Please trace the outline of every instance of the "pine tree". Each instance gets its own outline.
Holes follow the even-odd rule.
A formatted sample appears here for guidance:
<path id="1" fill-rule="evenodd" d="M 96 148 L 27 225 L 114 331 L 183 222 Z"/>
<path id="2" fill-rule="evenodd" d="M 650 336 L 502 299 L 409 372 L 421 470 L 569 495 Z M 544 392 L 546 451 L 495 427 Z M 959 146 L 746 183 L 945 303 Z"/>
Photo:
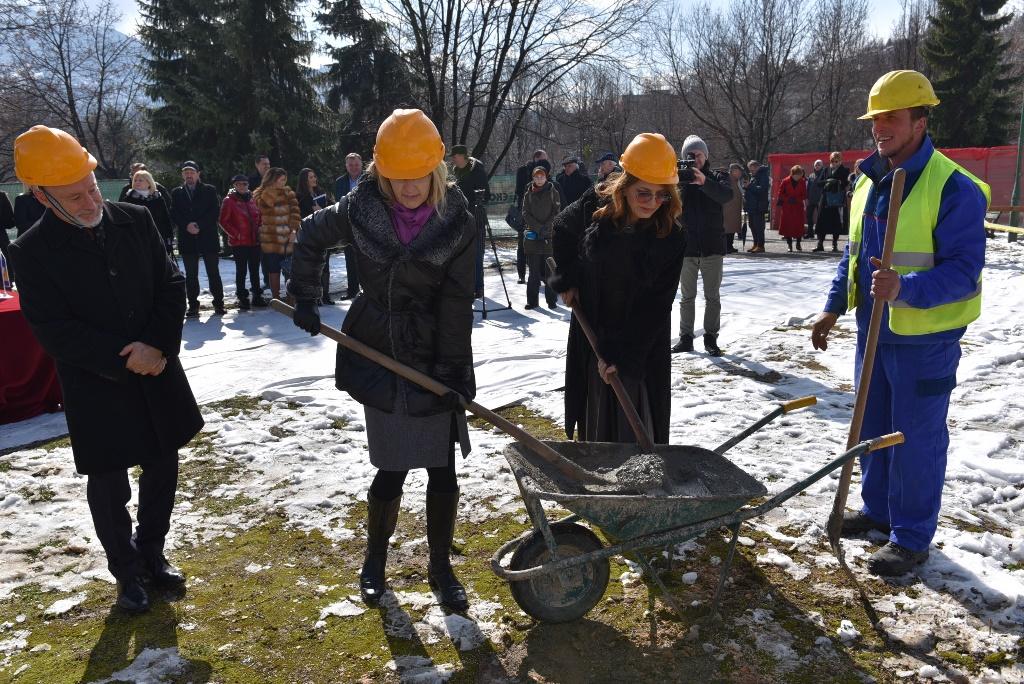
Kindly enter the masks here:
<path id="1" fill-rule="evenodd" d="M 933 13 L 929 15 L 930 27 L 921 52 L 931 68 L 933 85 L 942 104 L 932 113 L 930 125 L 937 144 L 945 146 L 989 146 L 1006 144 L 1015 113 L 1013 88 L 1019 81 L 1012 73 L 1012 66 L 1006 59 L 1008 44 L 999 32 L 1014 19 L 1012 13 L 1000 14 L 1007 0 L 937 0 Z"/>
<path id="2" fill-rule="evenodd" d="M 322 12 L 317 14 L 317 20 L 329 35 L 342 41 L 342 46 L 329 49 L 332 62 L 323 74 L 322 81 L 327 87 L 326 100 L 329 109 L 346 114 L 339 138 L 338 153 L 343 154 L 353 151 L 368 152 L 372 149 L 377 129 L 382 121 L 396 108 L 417 106 L 412 99 L 412 78 L 402 58 L 389 41 L 384 23 L 368 17 L 359 0 L 321 0 Z"/>
<path id="3" fill-rule="evenodd" d="M 287 168 L 294 176 L 302 166 L 323 162 L 332 139 L 328 114 L 314 88 L 312 70 L 305 65 L 312 52 L 312 42 L 305 38 L 295 16 L 297 0 L 139 0 L 143 18 L 140 36 L 152 55 L 148 61 L 150 83 L 146 91 L 156 102 L 150 117 L 157 140 L 155 153 L 172 163 L 193 158 L 203 166 L 206 180 L 223 187 L 232 175 L 250 170 L 256 154 L 267 153 L 275 166 Z"/>

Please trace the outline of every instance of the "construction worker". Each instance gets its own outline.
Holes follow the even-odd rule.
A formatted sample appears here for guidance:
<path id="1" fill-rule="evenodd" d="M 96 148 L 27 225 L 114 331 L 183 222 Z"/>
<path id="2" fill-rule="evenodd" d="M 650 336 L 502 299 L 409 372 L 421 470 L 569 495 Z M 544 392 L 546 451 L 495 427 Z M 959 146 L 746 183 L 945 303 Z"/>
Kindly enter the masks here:
<path id="1" fill-rule="evenodd" d="M 93 172 L 98 162 L 69 133 L 44 126 L 35 126 L 14 141 L 15 174 L 47 209 L 39 221 L 11 245 L 11 256 L 17 266 L 22 310 L 41 345 L 56 361 L 76 471 L 87 476 L 86 494 L 97 537 L 106 553 L 108 568 L 117 581 L 117 607 L 133 613 L 149 609 L 149 598 L 144 584 L 182 586 L 186 578 L 164 557 L 164 543 L 176 494 L 179 448 L 196 435 L 204 423 L 178 358 L 185 307 L 185 280 L 167 256 L 163 239 L 146 207 L 103 201 Z M 131 497 L 127 468 L 141 466 L 136 534 L 126 506 Z"/>
<path id="2" fill-rule="evenodd" d="M 860 119 L 869 121 L 877 150 L 859 166 L 862 174 L 852 194 L 849 243 L 838 267 L 825 308 L 812 325 L 812 345 L 824 351 L 829 333 L 839 316 L 855 307 L 858 332 L 855 366 L 859 376 L 871 312 L 868 293 L 885 309 L 871 378 L 862 432 L 865 439 L 897 431 L 905 433 L 905 444 L 861 458 L 863 509 L 844 513 L 843 534 L 859 534 L 874 529 L 889 535 L 889 542 L 868 559 L 869 572 L 883 576 L 902 575 L 927 559 L 940 508 L 949 439 L 946 418 L 961 353 L 959 342 L 967 327 L 981 312 L 981 278 L 985 253 L 984 215 L 990 198 L 989 186 L 936 150 L 927 132 L 929 110 L 940 103 L 926 77 L 915 71 L 893 71 L 882 76 L 869 92 L 868 110 Z M 880 269 L 893 171 L 903 167 L 906 177 L 891 269 Z"/>

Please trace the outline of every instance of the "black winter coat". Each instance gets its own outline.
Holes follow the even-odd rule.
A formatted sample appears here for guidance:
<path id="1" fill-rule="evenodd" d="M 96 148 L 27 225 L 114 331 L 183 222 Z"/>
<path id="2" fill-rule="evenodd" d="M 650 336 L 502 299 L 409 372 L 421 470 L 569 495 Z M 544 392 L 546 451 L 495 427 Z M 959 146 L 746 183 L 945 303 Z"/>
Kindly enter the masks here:
<path id="1" fill-rule="evenodd" d="M 171 191 L 171 218 L 177 228 L 179 252 L 183 255 L 217 253 L 221 250 L 217 222 L 219 217 L 220 201 L 217 191 L 212 185 L 199 182 L 190 197 L 183 184 Z M 187 232 L 186 227 L 191 221 L 199 225 L 199 232 L 196 236 Z"/>
<path id="2" fill-rule="evenodd" d="M 706 177 L 704 185 L 685 184 L 680 186 L 683 204 L 682 221 L 686 245 L 685 256 L 694 257 L 720 255 L 725 254 L 724 223 L 723 205 L 729 202 L 733 196 L 732 185 L 728 174 L 712 171 L 706 162 L 702 172 Z"/>
<path id="3" fill-rule="evenodd" d="M 761 166 L 756 173 L 750 179 L 744 194 L 744 207 L 749 214 L 756 211 L 765 212 L 769 211 L 770 199 L 770 169 L 766 166 Z"/>
<path id="4" fill-rule="evenodd" d="M 483 164 L 480 160 L 470 157 L 467 166 L 462 169 L 453 166 L 452 173 L 456 180 L 458 186 L 467 200 L 470 211 L 475 212 L 477 206 L 486 203 L 489 195 L 489 180 Z"/>
<path id="5" fill-rule="evenodd" d="M 124 197 L 123 202 L 147 208 L 148 209 L 161 236 L 168 247 L 173 245 L 174 227 L 168 209 L 168 201 L 161 191 L 158 195 L 151 195 L 144 197 L 130 191 Z"/>
<path id="6" fill-rule="evenodd" d="M 682 264 L 686 236 L 677 228 L 664 238 L 657 238 L 651 225 L 642 224 L 631 232 L 620 229 L 607 220 L 592 222 L 592 214 L 599 206 L 597 192 L 591 188 L 577 201 L 562 211 L 554 221 L 554 256 L 558 267 L 549 284 L 558 292 L 578 287 L 581 306 L 596 334 L 601 355 L 607 363 L 617 366 L 622 377 L 642 381 L 646 387 L 651 410 L 655 442 L 665 444 L 669 440 L 670 404 L 670 354 L 671 312 Z M 574 317 L 571 321 L 567 349 L 565 394 L 566 434 L 570 439 L 586 415 L 588 379 L 587 373 L 593 351 Z"/>
<path id="7" fill-rule="evenodd" d="M 558 173 L 555 178 L 555 182 L 560 186 L 562 193 L 562 206 L 567 206 L 580 198 L 586 190 L 592 187 L 593 182 L 582 170 L 578 169 L 573 174 L 568 175 L 563 171 Z"/>
<path id="8" fill-rule="evenodd" d="M 133 205 L 105 202 L 102 245 L 89 238 L 83 230 L 58 219 L 48 210 L 38 225 L 11 244 L 11 256 L 17 267 L 22 310 L 41 345 L 55 360 L 64 398 L 65 410 L 77 471 L 84 474 L 101 473 L 156 462 L 186 444 L 204 424 L 178 357 L 185 306 L 184 279 L 167 257 L 164 245 L 148 212 Z M 128 370 L 121 349 L 136 340 L 160 349 L 168 360 L 165 368 L 159 376 L 141 376 Z"/>
<path id="9" fill-rule="evenodd" d="M 10 242 L 7 230 L 15 228 L 14 212 L 12 204 L 6 192 L 0 191 L 0 249 L 5 249 Z"/>
<path id="10" fill-rule="evenodd" d="M 18 238 L 30 229 L 43 215 L 45 208 L 35 197 L 31 190 L 16 196 L 14 203 L 14 214 Z"/>
<path id="11" fill-rule="evenodd" d="M 302 302 L 320 298 L 320 276 L 328 249 L 337 246 L 354 246 L 362 292 L 352 304 L 341 330 L 384 354 L 433 377 L 468 398 L 476 396 L 471 341 L 475 279 L 475 225 L 462 192 L 455 187 L 448 189 L 443 217 L 433 214 L 419 235 L 408 246 L 399 242 L 387 205 L 374 179 L 367 178 L 337 203 L 303 219 L 294 250 L 288 292 Z M 340 346 L 337 353 L 336 386 L 361 403 L 389 413 L 394 410 L 397 387 L 394 373 Z M 435 415 L 457 407 L 450 397 L 440 397 L 410 384 L 407 393 L 408 413 L 414 416 Z"/>

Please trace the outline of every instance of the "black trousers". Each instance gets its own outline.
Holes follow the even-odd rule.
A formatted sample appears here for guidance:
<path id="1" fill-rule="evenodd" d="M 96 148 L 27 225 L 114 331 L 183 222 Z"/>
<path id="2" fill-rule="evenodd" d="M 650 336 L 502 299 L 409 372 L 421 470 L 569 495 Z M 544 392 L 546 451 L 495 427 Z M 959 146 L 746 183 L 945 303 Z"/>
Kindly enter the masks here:
<path id="1" fill-rule="evenodd" d="M 330 267 L 329 263 L 330 259 L 330 253 L 328 252 L 325 256 L 325 261 L 320 280 L 322 292 L 322 300 L 330 299 Z"/>
<path id="2" fill-rule="evenodd" d="M 358 294 L 360 286 L 358 271 L 357 257 L 353 246 L 344 247 L 344 254 L 346 262 L 347 284 L 349 297 L 354 297 Z"/>
<path id="3" fill-rule="evenodd" d="M 529 269 L 529 276 L 527 282 L 527 304 L 534 306 L 538 305 L 540 284 L 544 282 L 545 298 L 549 306 L 557 303 L 557 293 L 547 285 L 549 274 L 546 260 L 548 255 L 540 254 L 532 254 L 527 257 Z"/>
<path id="4" fill-rule="evenodd" d="M 245 288 L 246 273 L 248 273 L 250 286 L 254 297 L 260 294 L 261 290 L 259 266 L 260 266 L 260 246 L 234 246 L 233 251 L 233 256 L 236 269 L 236 296 L 240 299 L 247 299 L 250 291 Z"/>
<path id="5" fill-rule="evenodd" d="M 753 238 L 753 245 L 764 247 L 765 243 L 765 217 L 764 212 L 758 211 L 748 212 L 748 222 Z"/>
<path id="6" fill-rule="evenodd" d="M 519 281 L 524 281 L 526 277 L 527 259 L 524 250 L 524 231 L 519 231 L 518 234 L 517 244 L 516 263 Z"/>
<path id="7" fill-rule="evenodd" d="M 201 254 L 183 254 L 182 258 L 185 266 L 186 286 L 187 299 L 190 306 L 198 307 L 199 285 L 198 272 L 200 255 L 203 260 L 215 306 L 223 304 L 223 286 L 219 270 L 219 256 L 216 252 Z"/>
<path id="8" fill-rule="evenodd" d="M 89 475 L 87 481 L 87 498 L 97 536 L 106 553 L 109 571 L 119 580 L 127 580 L 138 575 L 142 568 L 141 561 L 143 557 L 154 557 L 162 554 L 176 494 L 178 471 L 178 455 L 176 451 L 145 467 L 139 479 L 139 501 L 136 533 L 132 536 L 131 517 L 126 507 L 131 497 L 131 492 L 127 469 Z"/>

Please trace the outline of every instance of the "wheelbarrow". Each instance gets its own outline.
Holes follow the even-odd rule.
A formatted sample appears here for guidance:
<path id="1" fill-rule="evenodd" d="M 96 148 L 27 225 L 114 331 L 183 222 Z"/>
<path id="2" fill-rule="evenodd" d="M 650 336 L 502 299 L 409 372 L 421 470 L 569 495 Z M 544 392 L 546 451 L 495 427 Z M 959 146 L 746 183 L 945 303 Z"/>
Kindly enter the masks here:
<path id="1" fill-rule="evenodd" d="M 575 620 L 586 614 L 603 596 L 610 578 L 609 557 L 643 549 L 675 545 L 716 529 L 727 528 L 732 534 L 710 611 L 716 615 L 735 552 L 741 524 L 771 511 L 849 461 L 867 453 L 903 442 L 903 434 L 895 433 L 859 443 L 807 477 L 760 504 L 747 504 L 768 492 L 759 481 L 725 458 L 723 453 L 781 414 L 816 402 L 813 396 L 780 404 L 775 410 L 714 450 L 693 446 L 655 445 L 656 453 L 665 457 L 666 473 L 672 484 L 669 495 L 657 496 L 622 494 L 594 494 L 557 472 L 530 450 L 515 442 L 503 451 L 517 481 L 533 528 L 499 548 L 490 560 L 494 574 L 510 582 L 512 597 L 525 612 L 541 621 L 555 623 Z M 613 469 L 636 452 L 634 445 L 618 443 L 545 441 L 565 458 L 592 472 Z M 660 590 L 667 603 L 682 616 L 682 611 L 643 554 L 636 554 L 637 562 Z M 552 501 L 573 513 L 554 522 L 549 521 L 541 502 Z M 612 544 L 606 546 L 581 520 L 601 529 Z"/>

